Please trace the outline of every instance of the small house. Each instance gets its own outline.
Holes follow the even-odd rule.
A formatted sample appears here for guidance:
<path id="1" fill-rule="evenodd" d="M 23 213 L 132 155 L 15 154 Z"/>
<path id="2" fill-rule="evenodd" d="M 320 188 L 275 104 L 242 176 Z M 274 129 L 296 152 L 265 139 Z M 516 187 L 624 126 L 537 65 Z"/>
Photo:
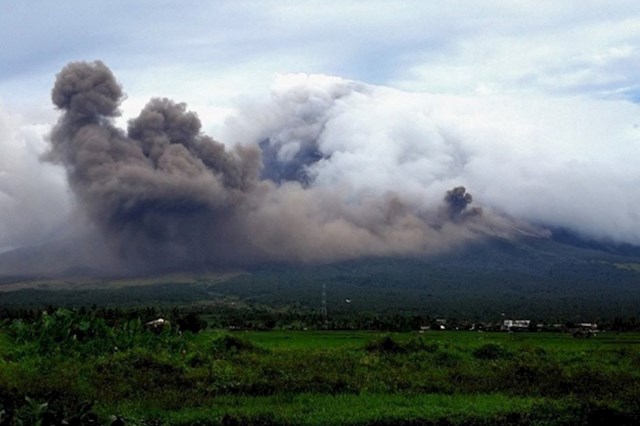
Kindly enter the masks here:
<path id="1" fill-rule="evenodd" d="M 525 331 L 529 329 L 531 322 L 530 320 L 520 320 L 504 319 L 501 329 L 504 331 Z"/>

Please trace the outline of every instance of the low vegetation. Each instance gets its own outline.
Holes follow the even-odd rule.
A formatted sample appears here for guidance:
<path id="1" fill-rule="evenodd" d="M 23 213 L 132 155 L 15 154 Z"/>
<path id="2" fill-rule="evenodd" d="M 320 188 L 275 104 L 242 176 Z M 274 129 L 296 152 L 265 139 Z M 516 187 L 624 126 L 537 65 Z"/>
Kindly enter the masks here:
<path id="1" fill-rule="evenodd" d="M 149 322 L 149 317 L 128 315 L 105 316 L 102 310 L 54 310 L 29 317 L 4 318 L 0 333 L 0 424 L 77 424 L 177 425 L 286 424 L 314 425 L 337 424 L 365 425 L 428 424 L 490 425 L 495 424 L 638 424 L 640 418 L 640 336 L 632 333 L 604 333 L 590 339 L 577 339 L 562 333 L 418 332 L 385 334 L 361 331 L 316 331 L 225 332 L 202 328 L 204 323 L 193 314 L 181 313 L 161 322 Z"/>

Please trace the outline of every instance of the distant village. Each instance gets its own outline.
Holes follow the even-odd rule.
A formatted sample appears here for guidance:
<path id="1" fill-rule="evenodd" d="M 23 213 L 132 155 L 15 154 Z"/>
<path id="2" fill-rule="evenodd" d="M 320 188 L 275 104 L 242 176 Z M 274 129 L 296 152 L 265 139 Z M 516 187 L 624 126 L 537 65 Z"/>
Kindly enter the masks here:
<path id="1" fill-rule="evenodd" d="M 499 321 L 476 321 L 441 318 L 432 318 L 416 316 L 373 316 L 365 318 L 357 317 L 343 317 L 339 315 L 322 315 L 309 318 L 287 319 L 257 319 L 249 320 L 245 318 L 232 320 L 223 326 L 230 331 L 259 330 L 316 330 L 320 329 L 329 330 L 373 330 L 393 332 L 408 332 L 413 331 L 422 334 L 429 332 L 455 331 L 496 332 L 514 333 L 545 332 L 569 333 L 576 337 L 588 338 L 605 331 L 593 322 L 582 322 L 550 323 L 535 321 L 528 319 L 503 319 Z M 614 324 L 607 324 L 614 327 L 610 331 L 618 331 Z"/>
<path id="2" fill-rule="evenodd" d="M 597 334 L 599 331 L 597 323 L 586 322 L 580 323 L 550 324 L 538 322 L 534 322 L 528 319 L 505 319 L 500 322 L 479 322 L 475 323 L 461 322 L 455 322 L 450 325 L 447 319 L 435 319 L 435 321 L 429 325 L 421 326 L 419 332 L 422 333 L 433 330 L 437 331 L 452 330 L 487 331 L 518 332 L 558 332 L 571 333 L 576 337 L 590 337 Z"/>

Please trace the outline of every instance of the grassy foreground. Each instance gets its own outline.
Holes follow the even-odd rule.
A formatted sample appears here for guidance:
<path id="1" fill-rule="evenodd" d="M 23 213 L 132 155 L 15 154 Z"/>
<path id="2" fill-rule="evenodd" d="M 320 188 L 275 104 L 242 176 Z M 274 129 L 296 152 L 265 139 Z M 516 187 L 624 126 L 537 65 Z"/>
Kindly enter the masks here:
<path id="1" fill-rule="evenodd" d="M 114 323 L 69 311 L 59 311 L 28 322 L 17 320 L 3 322 L 0 334 L 0 424 L 125 424 L 156 425 L 161 424 L 200 425 L 235 424 L 349 425 L 394 424 L 492 425 L 497 424 L 638 424 L 640 417 L 640 334 L 602 334 L 590 339 L 576 339 L 564 334 L 444 332 L 408 333 L 385 335 L 368 332 L 241 332 L 230 334 L 211 330 L 194 334 L 169 326 L 153 330 L 137 319 Z"/>
<path id="2" fill-rule="evenodd" d="M 500 394 L 478 395 L 400 394 L 339 394 L 335 395 L 303 393 L 261 397 L 216 397 L 214 406 L 191 408 L 178 411 L 156 410 L 147 411 L 145 408 L 127 407 L 130 413 L 139 418 L 151 416 L 157 419 L 163 419 L 166 423 L 182 425 L 203 424 L 252 424 L 339 425 L 386 424 L 468 424 L 476 422 L 482 424 L 492 423 L 503 424 L 515 421 L 522 423 L 526 420 L 525 416 L 543 403 L 542 399 L 515 397 L 510 397 Z"/>

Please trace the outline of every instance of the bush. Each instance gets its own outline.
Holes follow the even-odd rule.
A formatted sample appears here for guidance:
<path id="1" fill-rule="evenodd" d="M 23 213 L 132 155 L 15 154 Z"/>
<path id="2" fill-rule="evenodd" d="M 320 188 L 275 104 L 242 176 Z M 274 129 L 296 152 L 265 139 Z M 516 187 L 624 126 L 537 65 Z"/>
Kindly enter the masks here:
<path id="1" fill-rule="evenodd" d="M 488 360 L 507 359 L 512 358 L 513 354 L 501 345 L 494 343 L 488 343 L 474 350 L 472 354 L 475 358 L 484 360 Z"/>
<path id="2" fill-rule="evenodd" d="M 244 352 L 263 352 L 264 350 L 258 347 L 248 340 L 236 336 L 228 335 L 224 335 L 212 341 L 212 348 L 215 354 L 234 354 Z"/>
<path id="3" fill-rule="evenodd" d="M 386 336 L 367 343 L 365 346 L 365 349 L 370 352 L 374 352 L 386 354 L 398 354 L 407 352 L 406 348 L 402 346 L 399 342 L 397 342 L 390 336 Z"/>
<path id="4" fill-rule="evenodd" d="M 207 328 L 207 322 L 203 320 L 200 316 L 193 312 L 190 312 L 177 318 L 176 322 L 180 331 L 188 331 L 194 333 L 196 333 Z"/>

